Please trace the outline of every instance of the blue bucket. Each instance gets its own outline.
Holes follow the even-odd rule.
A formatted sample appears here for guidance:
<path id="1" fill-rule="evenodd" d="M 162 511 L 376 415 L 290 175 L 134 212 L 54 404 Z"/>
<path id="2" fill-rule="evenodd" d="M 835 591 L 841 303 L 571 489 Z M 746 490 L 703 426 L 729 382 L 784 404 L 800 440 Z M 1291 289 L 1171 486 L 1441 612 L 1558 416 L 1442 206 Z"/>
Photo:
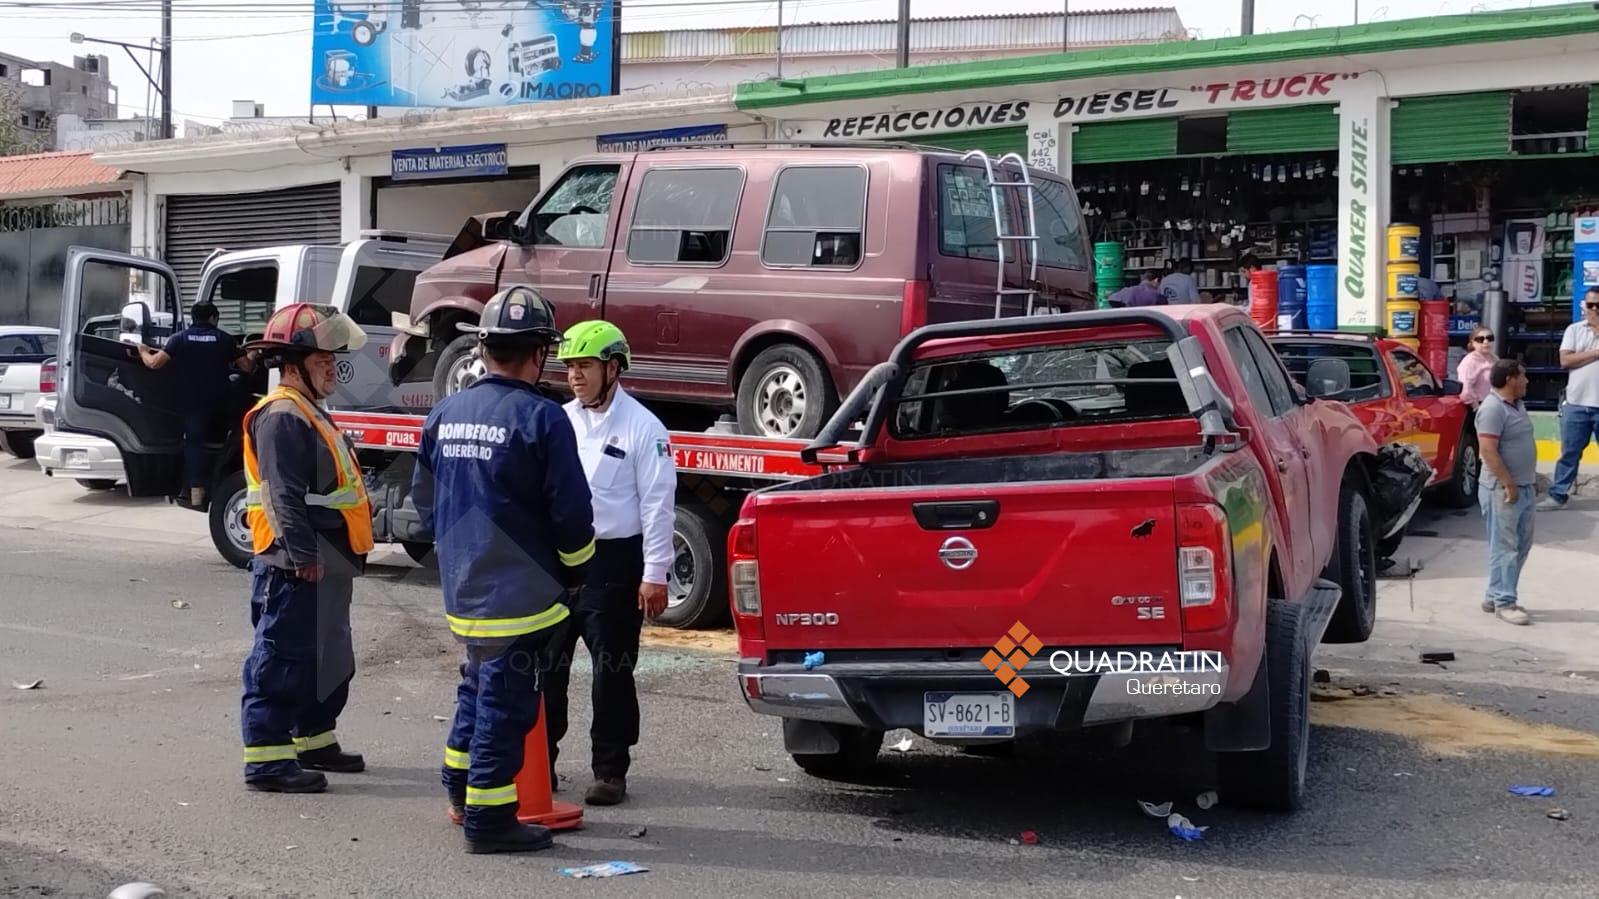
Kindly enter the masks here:
<path id="1" fill-rule="evenodd" d="M 1304 268 L 1305 302 L 1309 329 L 1320 331 L 1337 330 L 1337 265 L 1319 264 Z"/>
<path id="2" fill-rule="evenodd" d="M 1278 278 L 1278 303 L 1277 314 L 1279 331 L 1292 330 L 1306 330 L 1308 326 L 1307 301 L 1306 267 L 1302 265 L 1282 265 L 1277 268 Z"/>

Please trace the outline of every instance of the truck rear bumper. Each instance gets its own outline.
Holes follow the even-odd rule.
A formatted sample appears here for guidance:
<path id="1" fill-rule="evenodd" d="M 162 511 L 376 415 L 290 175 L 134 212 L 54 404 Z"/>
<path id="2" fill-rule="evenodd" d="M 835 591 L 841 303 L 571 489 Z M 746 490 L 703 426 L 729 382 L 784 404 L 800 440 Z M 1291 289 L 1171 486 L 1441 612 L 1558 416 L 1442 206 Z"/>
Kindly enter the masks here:
<path id="1" fill-rule="evenodd" d="M 49 429 L 35 441 L 36 460 L 45 475 L 60 478 L 126 481 L 127 477 L 124 463 L 117 445 L 98 436 Z"/>
<path id="2" fill-rule="evenodd" d="M 821 665 L 809 671 L 796 664 L 763 665 L 747 658 L 739 664 L 739 678 L 747 703 L 755 713 L 881 730 L 902 728 L 922 731 L 925 692 L 997 692 L 1006 687 L 977 661 L 854 661 Z M 1021 672 L 1030 687 L 1016 703 L 1017 732 L 1028 730 L 1070 730 L 1097 725 L 1202 712 L 1220 703 L 1232 669 L 1223 659 L 1218 670 L 1139 672 L 1115 671 L 1062 673 L 1050 665 L 1049 653 L 1041 653 Z"/>

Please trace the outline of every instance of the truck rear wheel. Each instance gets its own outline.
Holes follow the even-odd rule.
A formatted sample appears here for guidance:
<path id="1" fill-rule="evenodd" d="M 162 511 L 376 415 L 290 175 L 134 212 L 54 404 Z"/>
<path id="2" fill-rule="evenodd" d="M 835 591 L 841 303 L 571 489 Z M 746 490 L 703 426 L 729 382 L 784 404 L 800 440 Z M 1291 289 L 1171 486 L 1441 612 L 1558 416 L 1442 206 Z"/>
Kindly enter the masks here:
<path id="1" fill-rule="evenodd" d="M 661 615 L 651 620 L 653 624 L 685 629 L 715 627 L 725 622 L 729 614 L 725 585 L 727 529 L 722 522 L 700 503 L 690 500 L 677 504 L 673 533 L 673 558 L 668 571 L 667 606 Z"/>
<path id="2" fill-rule="evenodd" d="M 0 451 L 8 452 L 20 459 L 33 459 L 36 454 L 34 443 L 36 438 L 41 432 L 30 430 L 26 431 L 19 430 L 15 431 L 0 431 Z"/>
<path id="3" fill-rule="evenodd" d="M 244 470 L 237 470 L 221 479 L 212 491 L 208 517 L 212 541 L 220 555 L 231 564 L 239 568 L 246 568 L 254 554 L 253 545 L 246 509 L 247 488 Z"/>
<path id="4" fill-rule="evenodd" d="M 1357 489 L 1345 484 L 1340 491 L 1337 543 L 1323 576 L 1337 583 L 1342 590 L 1342 596 L 1328 625 L 1323 643 L 1361 643 L 1369 639 L 1375 623 L 1377 559 L 1377 540 L 1366 499 Z"/>
<path id="5" fill-rule="evenodd" d="M 1270 746 L 1265 750 L 1219 754 L 1217 761 L 1222 800 L 1236 807 L 1264 811 L 1293 812 L 1302 800 L 1308 762 L 1310 684 L 1309 649 L 1304 638 L 1304 623 L 1298 607 L 1278 598 L 1268 600 L 1265 658 L 1260 662 L 1267 667 Z"/>
<path id="6" fill-rule="evenodd" d="M 834 728 L 839 747 L 836 752 L 822 753 L 790 753 L 796 764 L 807 773 L 818 777 L 848 779 L 862 775 L 876 762 L 884 737 L 884 732 L 858 727 L 839 725 Z"/>
<path id="7" fill-rule="evenodd" d="M 437 359 L 433 377 L 435 402 L 469 387 L 484 375 L 483 363 L 474 353 L 478 341 L 474 335 L 462 333 L 445 343 Z"/>

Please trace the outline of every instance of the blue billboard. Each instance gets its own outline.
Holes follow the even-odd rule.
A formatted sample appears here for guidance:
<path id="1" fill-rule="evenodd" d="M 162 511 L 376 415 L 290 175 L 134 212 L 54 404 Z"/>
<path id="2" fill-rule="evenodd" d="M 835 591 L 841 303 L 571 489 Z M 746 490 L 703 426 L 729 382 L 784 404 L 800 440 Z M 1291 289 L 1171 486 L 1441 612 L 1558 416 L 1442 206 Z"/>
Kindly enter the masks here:
<path id="1" fill-rule="evenodd" d="M 616 25 L 614 0 L 575 3 L 567 0 L 315 0 L 311 103 L 319 104 L 403 107 L 477 108 L 550 100 L 604 96 L 614 93 L 613 41 Z"/>

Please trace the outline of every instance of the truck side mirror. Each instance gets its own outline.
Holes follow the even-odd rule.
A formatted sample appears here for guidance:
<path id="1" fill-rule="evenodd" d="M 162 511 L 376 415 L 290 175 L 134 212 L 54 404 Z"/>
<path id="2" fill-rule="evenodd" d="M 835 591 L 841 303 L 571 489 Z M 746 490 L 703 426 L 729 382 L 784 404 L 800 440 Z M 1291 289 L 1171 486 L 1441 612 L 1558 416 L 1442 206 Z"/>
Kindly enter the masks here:
<path id="1" fill-rule="evenodd" d="M 1340 358 L 1321 358 L 1312 362 L 1308 369 L 1305 379 L 1305 386 L 1308 394 L 1313 398 L 1321 399 L 1339 396 L 1348 392 L 1351 385 L 1351 373 L 1348 363 Z"/>
<path id="2" fill-rule="evenodd" d="M 120 317 L 121 319 L 119 341 L 133 343 L 144 343 L 152 337 L 150 306 L 141 301 L 132 301 L 123 306 Z"/>

